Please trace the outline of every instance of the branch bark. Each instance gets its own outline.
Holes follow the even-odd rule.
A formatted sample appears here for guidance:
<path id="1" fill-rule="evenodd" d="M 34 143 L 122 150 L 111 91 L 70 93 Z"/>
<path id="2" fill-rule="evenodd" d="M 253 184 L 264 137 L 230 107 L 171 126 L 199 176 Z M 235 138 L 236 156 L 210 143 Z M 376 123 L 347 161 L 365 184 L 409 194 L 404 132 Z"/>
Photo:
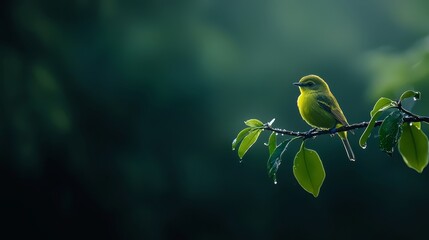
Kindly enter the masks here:
<path id="1" fill-rule="evenodd" d="M 326 130 L 316 129 L 312 129 L 306 132 L 300 132 L 277 128 L 273 128 L 269 123 L 264 124 L 263 129 L 281 134 L 286 135 L 301 137 L 305 139 L 314 137 L 320 135 L 330 134 L 330 135 L 334 134 L 338 132 L 348 131 L 356 129 L 365 128 L 368 126 L 369 122 L 361 122 L 338 128 Z M 409 116 L 404 118 L 404 123 L 419 122 L 424 122 L 429 123 L 429 117 L 425 116 L 418 116 L 413 114 L 413 116 Z M 380 126 L 383 122 L 383 120 L 375 121 L 375 127 Z"/>

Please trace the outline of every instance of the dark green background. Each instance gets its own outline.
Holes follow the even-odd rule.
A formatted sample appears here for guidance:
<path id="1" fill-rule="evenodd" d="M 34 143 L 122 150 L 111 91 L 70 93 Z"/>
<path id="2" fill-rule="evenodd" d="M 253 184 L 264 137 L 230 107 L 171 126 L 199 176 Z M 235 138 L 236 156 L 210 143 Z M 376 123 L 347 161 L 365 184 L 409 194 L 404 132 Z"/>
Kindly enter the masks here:
<path id="1" fill-rule="evenodd" d="M 296 106 L 298 91 L 291 83 L 308 74 L 319 74 L 329 83 L 350 123 L 368 120 L 372 104 L 381 96 L 396 98 L 403 90 L 416 89 L 422 91 L 422 98 L 413 109 L 418 114 L 429 115 L 429 45 L 428 40 L 429 4 L 428 0 L 340 1 L 292 1 L 280 0 L 258 1 L 241 0 L 125 1 L 113 0 L 39 1 L 5 1 L 0 9 L 1 60 L 0 115 L 0 198 L 1 235 L 17 238 L 70 239 L 366 239 L 394 238 L 409 239 L 427 235 L 429 208 L 429 174 L 419 174 L 405 165 L 397 152 L 391 157 L 379 151 L 377 138 L 371 138 L 365 151 L 358 146 L 359 130 L 349 137 L 357 158 L 357 162 L 349 162 L 338 138 L 322 136 L 308 142 L 307 147 L 317 150 L 323 161 L 327 175 L 318 199 L 303 191 L 292 175 L 292 160 L 299 146 L 298 142 L 291 144 L 278 173 L 278 184 L 274 185 L 266 173 L 267 149 L 262 144 L 269 136 L 265 132 L 240 165 L 236 152 L 231 152 L 231 141 L 244 126 L 243 121 L 252 118 L 268 121 L 276 117 L 275 127 L 304 131 L 309 128 L 300 118 Z"/>

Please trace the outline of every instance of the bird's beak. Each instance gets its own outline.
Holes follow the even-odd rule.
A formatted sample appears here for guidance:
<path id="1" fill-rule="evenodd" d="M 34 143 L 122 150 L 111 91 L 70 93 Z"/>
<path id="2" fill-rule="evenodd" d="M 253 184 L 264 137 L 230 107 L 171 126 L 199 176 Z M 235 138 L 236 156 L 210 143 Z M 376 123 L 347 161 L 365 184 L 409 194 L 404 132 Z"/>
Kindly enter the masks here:
<path id="1" fill-rule="evenodd" d="M 299 82 L 294 82 L 293 85 L 298 86 L 302 86 L 303 84 Z"/>

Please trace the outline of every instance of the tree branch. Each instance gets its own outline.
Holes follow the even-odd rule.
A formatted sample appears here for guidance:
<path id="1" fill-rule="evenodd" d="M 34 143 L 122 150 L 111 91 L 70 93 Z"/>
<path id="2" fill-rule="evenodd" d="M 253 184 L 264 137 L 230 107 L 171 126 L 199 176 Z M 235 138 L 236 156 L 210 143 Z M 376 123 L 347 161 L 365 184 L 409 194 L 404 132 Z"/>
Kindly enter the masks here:
<path id="1" fill-rule="evenodd" d="M 305 132 L 300 132 L 292 131 L 284 129 L 277 128 L 273 128 L 270 123 L 264 124 L 263 129 L 281 134 L 286 135 L 301 137 L 305 139 L 314 137 L 320 135 L 330 134 L 330 135 L 334 134 L 338 132 L 348 131 L 356 129 L 365 128 L 368 126 L 369 122 L 360 122 L 362 123 L 357 123 L 346 126 L 343 126 L 339 128 L 326 130 L 313 129 L 309 131 Z M 407 117 L 403 118 L 405 123 L 416 122 L 424 122 L 429 123 L 429 117 L 425 116 L 418 116 L 413 114 L 412 116 Z M 381 120 L 375 122 L 375 127 L 380 126 L 384 122 Z"/>

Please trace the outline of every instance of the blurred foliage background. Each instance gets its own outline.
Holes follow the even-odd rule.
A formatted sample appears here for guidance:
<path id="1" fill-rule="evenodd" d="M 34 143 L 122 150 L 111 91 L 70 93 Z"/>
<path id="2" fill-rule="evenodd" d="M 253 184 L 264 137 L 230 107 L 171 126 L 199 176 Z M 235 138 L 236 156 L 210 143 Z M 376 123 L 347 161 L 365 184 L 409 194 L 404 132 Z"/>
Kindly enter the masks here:
<path id="1" fill-rule="evenodd" d="M 396 98 L 407 88 L 422 91 L 422 98 L 413 109 L 418 114 L 429 115 L 429 2 L 425 0 L 341 1 L 292 1 L 205 0 L 157 1 L 79 0 L 73 1 L 21 0 L 3 2 L 1 10 L 1 67 L 0 162 L 2 235 L 20 238 L 32 236 L 54 239 L 306 239 L 321 237 L 330 239 L 411 238 L 426 234 L 429 194 L 429 176 L 427 171 L 420 175 L 405 166 L 397 152 L 391 157 L 379 151 L 377 139 L 372 137 L 366 150 L 360 149 L 357 144 L 361 131 L 349 137 L 358 159 L 355 163 L 349 162 L 338 139 L 325 136 L 310 141 L 307 146 L 318 151 L 324 163 L 327 177 L 317 200 L 302 190 L 292 175 L 292 159 L 300 144 L 292 144 L 278 172 L 279 184 L 274 185 L 266 173 L 267 150 L 263 145 L 266 133 L 240 164 L 235 152 L 231 152 L 231 141 L 243 126 L 243 121 L 252 117 L 267 121 L 275 117 L 277 127 L 305 131 L 309 127 L 300 119 L 296 104 L 298 90 L 291 83 L 308 74 L 318 74 L 328 81 L 350 123 L 368 120 L 372 104 L 381 96 Z"/>

